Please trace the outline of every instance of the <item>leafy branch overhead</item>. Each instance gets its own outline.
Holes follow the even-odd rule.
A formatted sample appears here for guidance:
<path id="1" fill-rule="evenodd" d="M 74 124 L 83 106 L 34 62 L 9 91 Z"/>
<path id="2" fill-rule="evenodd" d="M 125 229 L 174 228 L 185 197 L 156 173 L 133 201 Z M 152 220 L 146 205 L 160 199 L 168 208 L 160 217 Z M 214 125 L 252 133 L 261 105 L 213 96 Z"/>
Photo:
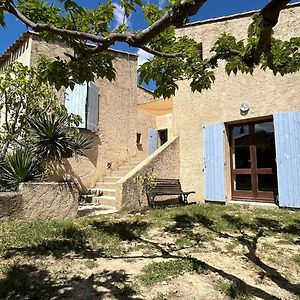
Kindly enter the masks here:
<path id="1" fill-rule="evenodd" d="M 184 26 L 188 21 L 190 17 L 195 15 L 208 0 L 169 0 L 167 6 L 162 9 L 151 3 L 145 3 L 140 0 L 121 0 L 117 3 L 123 8 L 124 14 L 123 22 L 115 29 L 113 25 L 115 4 L 110 0 L 101 3 L 94 9 L 84 8 L 72 0 L 59 0 L 57 5 L 38 0 L 0 0 L 0 25 L 5 26 L 4 12 L 9 13 L 13 15 L 48 41 L 60 41 L 68 44 L 72 50 L 72 54 L 67 53 L 65 57 L 52 61 L 44 57 L 40 62 L 39 67 L 43 78 L 56 86 L 58 90 L 62 86 L 69 86 L 99 77 L 115 80 L 115 71 L 113 67 L 113 57 L 106 51 L 117 42 L 122 42 L 134 47 L 142 49 L 154 55 L 153 59 L 144 64 L 140 69 L 140 83 L 156 80 L 157 88 L 154 95 L 167 97 L 175 93 L 178 81 L 189 79 L 192 91 L 200 91 L 204 89 L 209 89 L 215 79 L 214 70 L 221 59 L 226 61 L 226 70 L 227 74 L 240 72 L 252 73 L 255 67 L 268 68 L 274 72 L 282 75 L 300 70 L 299 38 L 295 37 L 289 41 L 282 41 L 273 37 L 273 28 L 277 24 L 280 13 L 291 1 L 287 0 L 271 0 L 253 17 L 253 21 L 248 30 L 248 39 L 239 41 L 233 36 L 225 33 L 215 42 L 211 57 L 203 58 L 200 45 L 194 40 L 186 36 L 176 36 L 176 29 Z M 126 21 L 135 11 L 142 12 L 149 25 L 136 31 L 131 31 L 128 27 Z"/>

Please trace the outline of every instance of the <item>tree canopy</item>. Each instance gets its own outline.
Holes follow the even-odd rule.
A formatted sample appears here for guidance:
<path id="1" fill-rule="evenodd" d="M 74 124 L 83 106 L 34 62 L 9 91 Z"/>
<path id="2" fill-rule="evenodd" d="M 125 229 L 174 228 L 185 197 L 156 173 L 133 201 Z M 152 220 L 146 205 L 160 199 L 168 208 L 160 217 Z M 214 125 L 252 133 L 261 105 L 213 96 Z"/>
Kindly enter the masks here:
<path id="1" fill-rule="evenodd" d="M 115 71 L 113 67 L 113 56 L 106 51 L 117 42 L 123 42 L 130 46 L 139 48 L 155 56 L 140 67 L 140 83 L 155 80 L 157 87 L 154 95 L 166 97 L 174 94 L 179 80 L 189 80 L 192 91 L 200 91 L 210 88 L 215 79 L 214 70 L 218 65 L 219 60 L 226 60 L 225 70 L 229 74 L 233 72 L 252 73 L 255 68 L 271 69 L 275 74 L 279 73 L 283 75 L 299 71 L 300 67 L 300 37 L 295 37 L 287 41 L 276 39 L 273 34 L 273 28 L 277 24 L 280 13 L 292 0 L 270 0 L 266 6 L 253 16 L 253 21 L 249 27 L 246 40 L 237 40 L 234 36 L 224 33 L 217 39 L 213 48 L 211 57 L 203 58 L 199 50 L 197 42 L 188 36 L 176 36 L 176 29 L 181 28 L 188 22 L 190 17 L 196 14 L 208 0 L 169 0 L 167 5 L 162 9 L 150 2 L 145 3 L 141 0 L 122 0 L 118 2 L 124 11 L 124 21 L 116 28 L 112 29 L 110 25 L 114 17 L 115 4 L 110 0 L 101 3 L 94 9 L 88 9 L 79 5 L 73 0 L 59 0 L 50 4 L 46 1 L 34 0 L 0 0 L 0 25 L 5 26 L 4 14 L 8 13 L 13 15 L 48 41 L 61 41 L 67 44 L 73 49 L 73 53 L 53 61 L 45 57 L 39 62 L 40 72 L 45 80 L 55 84 L 57 88 L 64 86 L 69 86 L 99 77 L 111 80 L 115 79 Z M 138 9 L 142 11 L 148 26 L 135 31 L 129 30 L 125 20 Z"/>

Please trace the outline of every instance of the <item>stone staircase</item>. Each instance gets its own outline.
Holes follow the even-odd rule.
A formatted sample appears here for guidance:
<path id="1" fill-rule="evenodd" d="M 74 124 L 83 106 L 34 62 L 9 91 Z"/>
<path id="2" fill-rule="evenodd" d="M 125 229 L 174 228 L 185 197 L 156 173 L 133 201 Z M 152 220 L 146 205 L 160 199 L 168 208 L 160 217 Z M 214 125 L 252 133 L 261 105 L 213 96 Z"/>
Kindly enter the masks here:
<path id="1" fill-rule="evenodd" d="M 116 170 L 111 171 L 110 175 L 104 177 L 102 181 L 97 182 L 94 188 L 89 189 L 87 194 L 82 196 L 83 200 L 81 204 L 81 210 L 93 210 L 95 211 L 99 209 L 104 211 L 102 213 L 116 212 L 116 182 L 119 180 L 140 163 L 143 159 L 136 158 L 127 162 Z M 89 215 L 97 213 L 93 213 L 88 212 Z M 79 213 L 80 216 L 84 215 L 83 213 Z"/>

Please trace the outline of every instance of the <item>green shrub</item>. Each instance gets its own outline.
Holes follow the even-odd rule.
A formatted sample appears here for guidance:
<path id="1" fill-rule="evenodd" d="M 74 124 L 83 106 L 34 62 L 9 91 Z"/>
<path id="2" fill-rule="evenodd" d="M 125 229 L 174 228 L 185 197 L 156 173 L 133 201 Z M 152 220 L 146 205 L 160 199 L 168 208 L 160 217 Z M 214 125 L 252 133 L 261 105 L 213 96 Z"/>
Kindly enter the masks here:
<path id="1" fill-rule="evenodd" d="M 8 189 L 13 189 L 17 187 L 19 183 L 24 182 L 33 181 L 41 179 L 42 175 L 42 170 L 41 165 L 37 157 L 25 149 L 19 149 L 9 153 L 8 153 L 1 163 L 0 166 L 0 181 L 1 185 L 10 188 Z"/>

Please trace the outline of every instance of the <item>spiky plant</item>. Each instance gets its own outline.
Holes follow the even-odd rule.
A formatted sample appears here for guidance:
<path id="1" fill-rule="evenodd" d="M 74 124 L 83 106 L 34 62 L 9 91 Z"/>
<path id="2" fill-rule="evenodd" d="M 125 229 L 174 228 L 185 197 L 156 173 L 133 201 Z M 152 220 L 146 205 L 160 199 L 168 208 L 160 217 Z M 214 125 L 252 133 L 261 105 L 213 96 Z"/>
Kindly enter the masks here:
<path id="1" fill-rule="evenodd" d="M 30 135 L 32 140 L 31 142 L 34 152 L 44 160 L 54 160 L 59 161 L 65 158 L 69 158 L 75 155 L 85 155 L 84 151 L 89 148 L 89 147 L 92 142 L 92 138 L 81 134 L 74 129 L 71 125 L 70 127 L 68 115 L 63 113 L 64 114 L 53 114 L 40 116 L 38 119 L 29 121 L 29 137 Z"/>
<path id="2" fill-rule="evenodd" d="M 30 152 L 26 149 L 17 149 L 12 152 L 8 153 L 5 158 L 1 161 L 0 166 L 0 179 L 1 185 L 6 187 L 10 189 L 15 189 L 19 183 L 23 182 L 34 181 L 41 179 L 42 175 L 42 170 L 41 165 L 37 157 Z"/>

